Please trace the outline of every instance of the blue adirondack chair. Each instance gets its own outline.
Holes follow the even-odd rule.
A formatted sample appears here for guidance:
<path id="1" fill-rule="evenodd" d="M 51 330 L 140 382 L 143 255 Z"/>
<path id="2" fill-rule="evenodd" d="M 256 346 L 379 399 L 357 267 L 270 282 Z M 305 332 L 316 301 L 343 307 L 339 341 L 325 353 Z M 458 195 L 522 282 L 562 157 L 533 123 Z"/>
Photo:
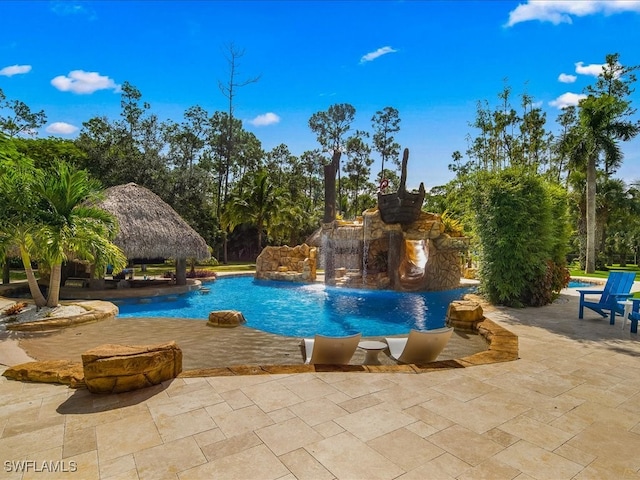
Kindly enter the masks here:
<path id="1" fill-rule="evenodd" d="M 638 330 L 638 323 L 640 319 L 640 299 L 633 298 L 635 299 L 630 299 L 633 303 L 632 311 L 629 315 L 628 319 L 630 320 L 631 324 L 630 331 L 637 334 Z"/>
<path id="2" fill-rule="evenodd" d="M 610 316 L 610 325 L 615 324 L 615 314 L 623 315 L 624 307 L 618 304 L 619 301 L 623 301 L 632 296 L 630 291 L 635 279 L 635 272 L 610 272 L 608 279 L 603 290 L 576 290 L 580 293 L 579 314 L 579 319 L 583 319 L 584 307 L 589 308 L 604 317 Z M 601 295 L 597 301 L 589 301 L 584 297 L 587 295 Z M 609 314 L 605 313 L 607 310 Z"/>

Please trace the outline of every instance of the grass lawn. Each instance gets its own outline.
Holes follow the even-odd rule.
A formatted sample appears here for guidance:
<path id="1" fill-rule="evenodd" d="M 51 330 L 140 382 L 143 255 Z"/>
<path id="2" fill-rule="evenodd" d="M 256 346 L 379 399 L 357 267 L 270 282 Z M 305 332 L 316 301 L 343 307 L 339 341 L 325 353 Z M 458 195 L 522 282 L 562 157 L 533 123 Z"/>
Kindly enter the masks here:
<path id="1" fill-rule="evenodd" d="M 215 272 L 238 271 L 255 271 L 255 263 L 230 262 L 226 265 L 208 266 L 210 265 L 200 266 L 195 266 L 196 270 L 207 270 Z M 146 265 L 146 271 L 142 272 L 141 265 L 137 264 L 134 266 L 135 274 L 138 275 L 147 275 L 151 277 L 160 277 L 168 272 L 175 271 L 175 266 L 171 263 L 164 263 L 162 264 L 150 264 Z M 26 275 L 24 270 L 11 270 L 10 275 L 11 282 L 26 280 Z M 187 265 L 187 271 L 189 271 L 191 267 Z M 36 271 L 36 277 L 38 276 L 38 272 Z"/>
<path id="2" fill-rule="evenodd" d="M 583 270 L 576 266 L 571 265 L 569 269 L 571 276 L 587 277 L 596 278 L 608 278 L 609 272 L 612 271 L 627 271 L 640 272 L 640 268 L 636 265 L 628 265 L 625 267 L 621 267 L 617 264 L 615 264 L 611 266 L 610 265 L 609 270 L 598 270 L 591 274 L 585 274 Z M 640 280 L 640 274 L 636 277 Z"/>
<path id="3" fill-rule="evenodd" d="M 636 265 L 628 265 L 625 267 L 621 267 L 616 264 L 609 266 L 610 270 L 605 271 L 600 269 L 592 274 L 585 274 L 584 271 L 578 268 L 570 268 L 570 275 L 572 276 L 598 278 L 602 278 L 604 279 L 608 277 L 610 271 L 630 271 L 637 272 L 636 280 L 640 281 L 640 268 Z M 636 292 L 633 296 L 633 298 L 640 298 L 640 292 Z"/>

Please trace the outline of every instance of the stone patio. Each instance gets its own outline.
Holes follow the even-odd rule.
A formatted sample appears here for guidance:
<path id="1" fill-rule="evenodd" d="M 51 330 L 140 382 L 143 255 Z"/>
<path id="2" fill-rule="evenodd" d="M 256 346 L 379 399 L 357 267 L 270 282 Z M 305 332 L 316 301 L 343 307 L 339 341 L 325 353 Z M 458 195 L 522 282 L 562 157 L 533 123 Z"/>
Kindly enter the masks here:
<path id="1" fill-rule="evenodd" d="M 640 478 L 640 410 L 640 342 L 635 334 L 593 314 L 577 320 L 577 297 L 569 290 L 554 304 L 542 308 L 484 310 L 491 319 L 519 336 L 520 360 L 417 374 L 327 372 L 179 378 L 148 389 L 113 395 L 94 395 L 83 389 L 74 390 L 61 385 L 24 383 L 0 378 L 0 448 L 4 478 L 199 479 L 520 479 Z M 14 342 L 4 341 L 0 348 L 9 357 L 20 357 Z M 59 473 L 42 473 L 55 467 Z"/>

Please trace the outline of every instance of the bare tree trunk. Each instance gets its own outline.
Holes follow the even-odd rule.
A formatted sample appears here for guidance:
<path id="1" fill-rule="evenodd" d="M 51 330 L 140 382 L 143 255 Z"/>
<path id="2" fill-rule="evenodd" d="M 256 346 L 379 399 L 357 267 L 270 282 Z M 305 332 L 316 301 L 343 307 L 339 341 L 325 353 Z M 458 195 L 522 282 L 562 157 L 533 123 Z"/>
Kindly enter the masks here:
<path id="1" fill-rule="evenodd" d="M 179 258 L 175 260 L 176 274 L 176 285 L 186 285 L 187 281 L 186 280 L 186 269 L 187 263 L 186 258 Z"/>
<path id="2" fill-rule="evenodd" d="M 335 150 L 333 154 L 332 161 L 330 164 L 324 166 L 325 199 L 325 206 L 323 222 L 326 223 L 332 223 L 336 218 L 336 174 L 339 168 L 341 153 L 339 150 Z"/>
<path id="3" fill-rule="evenodd" d="M 596 249 L 595 247 L 596 237 L 596 159 L 593 155 L 589 157 L 587 168 L 586 191 L 586 228 L 587 232 L 586 239 L 586 244 L 585 273 L 595 273 L 595 259 Z"/>

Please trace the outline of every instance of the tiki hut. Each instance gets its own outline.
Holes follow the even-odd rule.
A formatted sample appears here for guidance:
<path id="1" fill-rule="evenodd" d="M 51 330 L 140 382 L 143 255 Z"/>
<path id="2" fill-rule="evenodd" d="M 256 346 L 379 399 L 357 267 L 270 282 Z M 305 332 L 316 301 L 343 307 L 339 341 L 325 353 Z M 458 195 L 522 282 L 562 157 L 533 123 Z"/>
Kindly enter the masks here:
<path id="1" fill-rule="evenodd" d="M 142 259 L 171 258 L 176 260 L 176 283 L 180 285 L 186 284 L 186 258 L 205 260 L 210 259 L 210 252 L 204 239 L 191 227 L 186 223 L 174 209 L 153 192 L 134 183 L 111 187 L 105 190 L 105 198 L 97 204 L 115 216 L 119 224 L 119 231 L 114 242 L 129 259 Z"/>

